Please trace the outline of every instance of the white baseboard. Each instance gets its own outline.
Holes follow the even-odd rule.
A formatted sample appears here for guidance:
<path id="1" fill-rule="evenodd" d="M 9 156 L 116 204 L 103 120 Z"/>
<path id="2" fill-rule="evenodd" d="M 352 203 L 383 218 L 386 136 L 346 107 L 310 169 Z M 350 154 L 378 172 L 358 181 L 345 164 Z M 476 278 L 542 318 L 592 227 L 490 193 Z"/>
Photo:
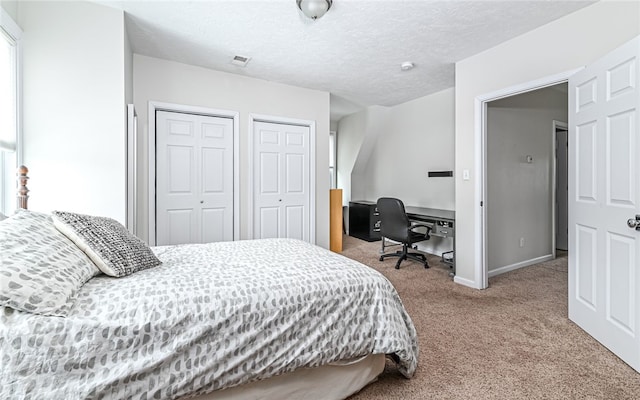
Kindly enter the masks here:
<path id="1" fill-rule="evenodd" d="M 505 266 L 494 269 L 489 271 L 487 276 L 491 277 L 498 275 L 521 268 L 547 261 L 554 259 L 553 254 L 547 255 L 528 260 Z"/>
<path id="2" fill-rule="evenodd" d="M 480 288 L 476 283 L 475 281 L 462 278 L 456 275 L 454 278 L 455 283 L 475 289 L 480 289 Z"/>

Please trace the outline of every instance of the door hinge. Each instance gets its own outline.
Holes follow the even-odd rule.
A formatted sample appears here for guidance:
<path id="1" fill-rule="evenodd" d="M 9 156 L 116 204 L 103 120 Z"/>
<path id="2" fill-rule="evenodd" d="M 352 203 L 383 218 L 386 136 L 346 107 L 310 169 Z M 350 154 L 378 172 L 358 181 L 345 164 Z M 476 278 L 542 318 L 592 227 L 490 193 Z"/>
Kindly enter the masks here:
<path id="1" fill-rule="evenodd" d="M 480 204 L 481 208 L 483 205 L 483 201 L 481 201 Z"/>

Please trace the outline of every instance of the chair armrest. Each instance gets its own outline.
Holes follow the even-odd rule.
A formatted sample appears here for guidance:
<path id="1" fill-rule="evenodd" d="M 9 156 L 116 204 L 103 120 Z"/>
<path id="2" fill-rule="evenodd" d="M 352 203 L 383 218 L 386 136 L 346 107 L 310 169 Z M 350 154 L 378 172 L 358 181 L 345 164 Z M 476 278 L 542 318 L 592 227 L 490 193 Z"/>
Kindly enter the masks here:
<path id="1" fill-rule="evenodd" d="M 409 227 L 409 231 L 413 232 L 414 233 L 421 233 L 419 232 L 415 232 L 414 229 L 416 228 L 423 227 L 427 229 L 424 235 L 425 238 L 429 239 L 430 237 L 430 233 L 432 230 L 433 229 L 432 226 L 420 223 L 415 223 L 417 224 L 413 224 Z"/>
<path id="2" fill-rule="evenodd" d="M 411 230 L 415 229 L 413 228 L 423 227 L 427 228 L 429 232 L 430 231 L 433 229 L 432 226 L 432 225 L 423 224 L 421 223 L 415 223 L 417 224 L 413 224 L 408 228 Z"/>

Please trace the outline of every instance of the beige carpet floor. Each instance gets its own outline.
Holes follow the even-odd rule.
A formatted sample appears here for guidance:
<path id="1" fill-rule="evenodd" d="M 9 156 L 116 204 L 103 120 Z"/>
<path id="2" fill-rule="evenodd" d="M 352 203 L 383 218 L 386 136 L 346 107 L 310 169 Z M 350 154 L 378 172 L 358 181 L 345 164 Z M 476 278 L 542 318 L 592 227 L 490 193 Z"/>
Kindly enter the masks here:
<path id="1" fill-rule="evenodd" d="M 396 258 L 378 261 L 380 242 L 366 242 L 345 235 L 343 255 L 361 262 L 383 273 L 397 289 L 417 329 L 420 349 L 419 364 L 413 379 L 404 379 L 389 360 L 381 377 L 349 400 L 395 399 L 640 399 L 640 375 L 570 321 L 567 316 L 567 261 L 566 257 L 503 274 L 490 279 L 490 288 L 481 291 L 455 284 L 449 276 L 449 268 L 432 255 L 429 259 L 431 269 L 424 269 L 420 263 L 405 260 L 398 271 L 394 269 Z"/>

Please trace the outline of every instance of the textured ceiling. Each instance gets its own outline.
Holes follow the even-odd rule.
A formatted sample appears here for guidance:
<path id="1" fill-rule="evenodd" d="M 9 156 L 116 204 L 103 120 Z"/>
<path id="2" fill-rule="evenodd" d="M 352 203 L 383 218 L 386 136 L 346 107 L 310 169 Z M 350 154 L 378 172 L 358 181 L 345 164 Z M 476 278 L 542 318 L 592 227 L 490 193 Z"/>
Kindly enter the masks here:
<path id="1" fill-rule="evenodd" d="M 454 63 L 586 6 L 594 1 L 540 1 L 470 1 L 334 0 L 332 7 L 325 16 L 315 21 L 307 19 L 297 9 L 295 0 L 241 1 L 143 1 L 97 1 L 125 11 L 128 34 L 135 53 L 156 57 L 262 79 L 331 92 L 331 121 L 370 105 L 392 106 L 454 86 Z M 235 54 L 252 58 L 244 69 L 230 63 Z M 411 60 L 416 66 L 413 70 L 401 72 L 400 63 Z"/>

